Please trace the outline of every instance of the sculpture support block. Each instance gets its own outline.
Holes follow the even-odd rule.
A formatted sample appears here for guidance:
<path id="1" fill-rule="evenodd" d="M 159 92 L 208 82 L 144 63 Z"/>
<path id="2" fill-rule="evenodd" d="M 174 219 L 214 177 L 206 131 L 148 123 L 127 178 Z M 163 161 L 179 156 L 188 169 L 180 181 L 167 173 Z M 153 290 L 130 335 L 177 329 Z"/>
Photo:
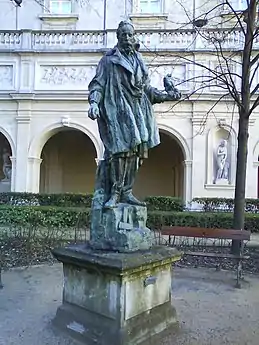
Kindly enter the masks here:
<path id="1" fill-rule="evenodd" d="M 120 203 L 116 207 L 111 209 L 97 208 L 93 208 L 92 211 L 91 238 L 90 243 L 93 249 L 99 249 L 123 252 L 132 252 L 140 250 L 146 250 L 150 249 L 153 243 L 154 235 L 152 231 L 146 227 L 147 215 L 147 208 L 142 206 L 137 206 Z"/>
<path id="2" fill-rule="evenodd" d="M 172 326 L 177 326 L 176 312 L 171 303 L 171 277 L 172 263 L 180 259 L 180 254 L 175 249 L 166 247 L 153 247 L 150 251 L 131 253 L 120 253 L 95 251 L 85 245 L 57 249 L 53 251 L 54 256 L 63 263 L 64 280 L 63 295 L 63 303 L 57 311 L 54 323 L 58 328 L 69 333 L 74 338 L 88 345 L 100 344 L 105 345 L 137 345 Z"/>

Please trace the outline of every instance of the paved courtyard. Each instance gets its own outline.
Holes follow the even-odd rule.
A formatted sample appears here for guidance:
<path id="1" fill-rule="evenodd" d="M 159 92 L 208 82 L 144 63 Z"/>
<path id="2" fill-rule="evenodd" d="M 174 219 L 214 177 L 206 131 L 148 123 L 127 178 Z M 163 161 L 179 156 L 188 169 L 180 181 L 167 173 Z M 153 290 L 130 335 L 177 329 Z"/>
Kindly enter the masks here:
<path id="1" fill-rule="evenodd" d="M 157 339 L 147 344 L 152 345 L 221 345 L 225 344 L 242 345 L 258 345 L 259 333 L 259 276 L 247 276 L 245 286 L 240 290 L 234 288 L 234 273 L 223 271 L 217 272 L 213 269 L 175 268 L 173 288 L 174 303 L 177 309 L 180 323 L 180 328 L 177 334 L 169 334 L 163 339 Z M 62 265 L 56 264 L 52 266 L 46 265 L 24 269 L 14 269 L 3 274 L 4 289 L 0 291 L 0 345 L 76 345 L 77 343 L 53 330 L 50 323 L 55 314 L 57 307 L 61 304 L 62 286 Z"/>

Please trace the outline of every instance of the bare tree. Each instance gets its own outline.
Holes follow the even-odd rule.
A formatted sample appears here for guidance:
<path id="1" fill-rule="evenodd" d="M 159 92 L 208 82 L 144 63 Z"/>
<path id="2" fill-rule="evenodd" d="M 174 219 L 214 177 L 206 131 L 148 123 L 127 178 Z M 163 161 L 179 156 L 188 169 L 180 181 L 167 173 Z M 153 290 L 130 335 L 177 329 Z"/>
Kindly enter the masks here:
<path id="1" fill-rule="evenodd" d="M 207 115 L 211 112 L 220 101 L 232 99 L 237 108 L 239 120 L 236 174 L 233 226 L 236 229 L 240 230 L 244 229 L 245 213 L 245 194 L 247 162 L 249 127 L 249 118 L 259 104 L 259 84 L 255 83 L 257 74 L 259 73 L 259 53 L 253 50 L 254 43 L 258 41 L 259 36 L 258 21 L 258 0 L 246 0 L 246 8 L 242 11 L 237 11 L 229 0 L 222 1 L 212 8 L 208 8 L 209 2 L 206 3 L 207 10 L 202 14 L 201 8 L 198 18 L 189 18 L 194 26 L 196 42 L 200 41 L 200 48 L 208 47 L 206 54 L 210 54 L 212 60 L 217 61 L 217 66 L 215 67 L 193 58 L 193 54 L 183 53 L 178 58 L 195 65 L 203 73 L 192 77 L 188 81 L 196 84 L 192 93 L 182 99 L 190 98 L 193 94 L 201 94 L 203 90 L 214 85 L 223 91 L 208 112 Z M 222 29 L 206 29 L 206 25 L 212 21 L 218 26 L 221 20 Z M 240 241 L 233 241 L 232 250 L 234 253 L 238 253 L 240 248 Z M 228 44 L 231 38 L 235 37 L 233 42 L 237 45 L 236 49 L 228 50 Z M 222 18 L 222 13 L 228 14 Z M 186 16 L 190 15 L 186 9 Z M 221 18 L 217 22 L 215 18 Z M 177 2 L 181 4 L 181 0 Z"/>

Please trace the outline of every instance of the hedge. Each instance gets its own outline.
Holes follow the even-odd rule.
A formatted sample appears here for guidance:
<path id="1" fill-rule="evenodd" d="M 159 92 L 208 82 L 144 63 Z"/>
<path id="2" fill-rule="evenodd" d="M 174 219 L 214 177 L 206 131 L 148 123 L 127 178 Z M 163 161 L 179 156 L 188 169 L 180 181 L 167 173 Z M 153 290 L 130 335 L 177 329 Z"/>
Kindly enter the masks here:
<path id="1" fill-rule="evenodd" d="M 89 227 L 90 221 L 90 209 L 77 207 L 73 208 L 48 207 L 16 206 L 1 206 L 0 211 L 0 226 L 42 226 L 48 228 Z M 225 228 L 232 228 L 233 215 L 230 213 L 211 213 L 205 212 L 201 213 L 195 212 L 188 212 L 148 211 L 148 219 L 147 226 L 152 230 L 160 229 L 162 225 L 196 226 L 202 227 Z M 259 232 L 259 214 L 247 213 L 245 219 L 245 228 L 253 232 Z"/>
<path id="2" fill-rule="evenodd" d="M 35 227 L 39 226 L 49 228 L 61 228 L 81 226 L 88 226 L 90 222 L 90 208 L 67 208 L 55 207 L 33 206 L 0 206 L 0 226 L 31 226 Z"/>
<path id="3" fill-rule="evenodd" d="M 221 210 L 221 211 L 228 212 L 233 212 L 234 206 L 234 199 L 230 198 L 194 198 L 192 201 L 197 203 L 201 205 L 204 212 L 213 212 Z M 255 213 L 259 212 L 259 199 L 246 199 L 245 202 L 245 211 L 247 212 L 251 212 Z"/>
<path id="4" fill-rule="evenodd" d="M 22 193 L 0 193 L 0 205 L 31 206 L 47 206 L 70 207 L 83 207 L 90 208 L 93 195 L 91 194 L 72 194 L 68 193 L 58 194 L 44 194 Z M 179 212 L 184 210 L 184 203 L 182 199 L 168 196 L 151 196 L 145 198 L 149 210 L 153 210 L 174 211 Z"/>
<path id="5" fill-rule="evenodd" d="M 73 193 L 47 194 L 23 193 L 13 192 L 9 192 L 5 193 L 0 193 L 0 205 L 8 205 L 23 206 L 21 205 L 30 206 L 49 206 L 70 207 L 83 207 L 90 208 L 93 195 L 91 194 L 71 194 Z"/>
<path id="6" fill-rule="evenodd" d="M 185 208 L 185 205 L 183 200 L 179 198 L 167 196 L 149 196 L 144 199 L 147 204 L 147 207 L 149 211 L 166 211 L 173 212 L 171 211 L 179 212 L 183 212 Z"/>

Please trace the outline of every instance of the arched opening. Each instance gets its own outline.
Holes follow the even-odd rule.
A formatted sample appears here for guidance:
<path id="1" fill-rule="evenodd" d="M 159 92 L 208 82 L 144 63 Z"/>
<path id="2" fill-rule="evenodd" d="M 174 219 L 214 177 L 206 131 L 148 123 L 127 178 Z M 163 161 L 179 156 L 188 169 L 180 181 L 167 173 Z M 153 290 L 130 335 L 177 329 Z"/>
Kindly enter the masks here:
<path id="1" fill-rule="evenodd" d="M 11 191 L 11 183 L 12 167 L 12 163 L 10 158 L 12 155 L 12 150 L 7 138 L 1 133 L 0 134 L 0 185 L 0 192 L 7 192 Z"/>
<path id="2" fill-rule="evenodd" d="M 184 188 L 184 167 L 183 163 L 184 159 L 184 153 L 177 139 L 172 135 L 167 132 L 160 131 L 161 144 L 149 151 L 149 157 L 144 162 L 138 174 L 134 188 L 134 192 L 138 197 L 153 196 L 174 196 L 183 198 Z"/>
<path id="3" fill-rule="evenodd" d="M 40 171 L 40 193 L 92 193 L 94 188 L 96 165 L 96 151 L 92 142 L 88 136 L 79 130 L 62 128 L 59 132 L 53 135 L 45 144 L 42 150 L 41 157 L 42 161 Z"/>

